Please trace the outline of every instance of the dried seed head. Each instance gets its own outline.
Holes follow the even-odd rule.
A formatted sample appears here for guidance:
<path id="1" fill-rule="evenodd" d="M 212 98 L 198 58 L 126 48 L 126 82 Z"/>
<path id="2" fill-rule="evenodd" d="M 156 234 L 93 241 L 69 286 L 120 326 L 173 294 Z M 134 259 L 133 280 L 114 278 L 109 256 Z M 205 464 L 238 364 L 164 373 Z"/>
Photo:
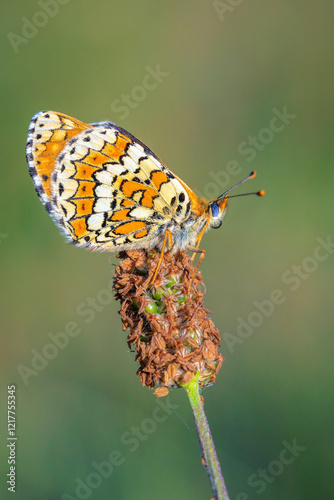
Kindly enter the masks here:
<path id="1" fill-rule="evenodd" d="M 122 252 L 119 256 L 122 260 L 116 270 L 114 281 L 115 298 L 121 301 L 120 313 L 124 330 L 130 330 L 127 340 L 130 347 L 135 346 L 136 358 L 140 365 L 137 373 L 143 385 L 153 388 L 159 386 L 155 394 L 160 397 L 168 394 L 168 387 L 178 387 L 189 383 L 196 374 L 201 388 L 213 384 L 224 358 L 218 351 L 220 339 L 218 331 L 208 317 L 209 311 L 202 305 L 205 292 L 203 281 L 200 272 L 192 277 L 195 270 L 189 257 L 185 251 L 175 254 L 165 253 L 153 285 L 149 284 L 158 264 L 160 254 L 154 251 L 146 252 L 142 250 Z"/>

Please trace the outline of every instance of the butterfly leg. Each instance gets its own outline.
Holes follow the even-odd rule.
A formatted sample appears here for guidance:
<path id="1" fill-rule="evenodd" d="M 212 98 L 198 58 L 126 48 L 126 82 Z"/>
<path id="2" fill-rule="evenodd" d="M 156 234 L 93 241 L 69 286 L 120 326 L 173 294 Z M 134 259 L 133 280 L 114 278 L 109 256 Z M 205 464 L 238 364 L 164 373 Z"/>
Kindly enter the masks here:
<path id="1" fill-rule="evenodd" d="M 166 244 L 168 238 L 169 248 L 172 248 L 173 242 L 172 235 L 170 229 L 167 229 L 165 234 L 162 246 L 160 257 L 158 264 L 150 284 L 153 284 L 156 278 L 158 272 L 160 268 L 165 250 Z"/>
<path id="2" fill-rule="evenodd" d="M 189 246 L 186 248 L 194 253 L 193 254 L 191 258 L 192 261 L 196 253 L 200 253 L 201 254 L 199 258 L 198 262 L 194 271 L 191 277 L 192 278 L 194 277 L 197 272 L 200 265 L 205 256 L 206 250 L 202 249 L 199 249 L 198 246 L 195 247 Z"/>
<path id="3" fill-rule="evenodd" d="M 199 247 L 201 240 L 207 228 L 209 223 L 209 219 L 208 219 L 204 227 L 201 231 L 196 239 L 196 246 L 194 247 L 188 247 L 189 250 L 190 248 L 192 252 L 193 250 L 193 254 L 191 258 L 191 261 L 193 261 L 196 253 L 202 253 L 202 256 L 201 256 L 195 272 L 197 272 L 197 270 L 200 264 L 204 257 L 205 253 L 205 251 L 204 250 L 200 250 Z"/>
<path id="4" fill-rule="evenodd" d="M 187 249 L 193 252 L 191 258 L 192 263 L 194 259 L 196 254 L 201 252 L 200 248 L 199 250 L 200 241 L 200 239 L 196 244 L 196 246 L 188 246 Z"/>

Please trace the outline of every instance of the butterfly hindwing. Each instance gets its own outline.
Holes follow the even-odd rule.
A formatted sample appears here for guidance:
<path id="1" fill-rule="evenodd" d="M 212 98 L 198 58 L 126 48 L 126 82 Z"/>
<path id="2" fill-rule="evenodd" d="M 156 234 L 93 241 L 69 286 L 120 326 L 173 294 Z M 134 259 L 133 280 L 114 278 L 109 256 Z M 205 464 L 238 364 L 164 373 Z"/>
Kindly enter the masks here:
<path id="1" fill-rule="evenodd" d="M 110 122 L 93 123 L 89 125 L 59 113 L 51 112 L 41 112 L 34 116 L 29 129 L 27 148 L 27 156 L 30 172 L 37 191 L 48 212 L 62 228 L 68 238 L 75 243 L 96 250 L 119 250 L 125 248 L 151 248 L 163 238 L 166 228 L 172 219 L 181 222 L 190 214 L 192 196 L 198 199 L 187 186 L 163 165 L 157 157 L 142 143 L 122 128 Z"/>

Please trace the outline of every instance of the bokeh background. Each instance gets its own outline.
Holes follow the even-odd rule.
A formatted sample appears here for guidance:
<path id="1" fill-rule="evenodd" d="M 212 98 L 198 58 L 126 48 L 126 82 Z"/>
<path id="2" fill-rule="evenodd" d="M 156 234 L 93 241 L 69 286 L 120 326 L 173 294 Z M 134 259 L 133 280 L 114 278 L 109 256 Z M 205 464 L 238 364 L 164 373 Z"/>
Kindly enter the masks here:
<path id="1" fill-rule="evenodd" d="M 76 0 L 16 1 L 2 5 L 1 26 L 1 125 L 2 152 L 0 249 L 1 273 L 1 471 L 8 473 L 6 441 L 6 385 L 17 383 L 17 495 L 19 499 L 195 499 L 210 498 L 211 492 L 203 466 L 192 416 L 184 391 L 173 390 L 168 399 L 173 408 L 162 423 L 151 420 L 158 403 L 153 393 L 139 384 L 133 354 L 129 353 L 116 304 L 107 290 L 113 273 L 107 254 L 95 254 L 66 244 L 36 196 L 25 162 L 26 135 L 31 116 L 42 109 L 57 110 L 87 122 L 113 120 L 142 140 L 200 195 L 215 196 L 256 168 L 258 176 L 237 191 L 266 189 L 266 197 L 231 199 L 229 213 L 220 230 L 209 232 L 201 242 L 208 254 L 200 267 L 207 287 L 206 304 L 223 337 L 221 349 L 226 358 L 215 386 L 204 391 L 205 405 L 231 500 L 332 498 L 333 442 L 333 388 L 332 384 L 333 320 L 333 173 L 333 1 L 248 1 L 160 2 L 80 2 Z M 51 343 L 50 336 L 74 327 L 78 333 L 55 357 L 33 372 L 33 357 Z M 106 478 L 94 475 L 94 463 L 105 461 L 117 449 L 124 459 Z M 267 317 L 255 305 L 269 299 L 281 290 L 281 304 L 267 305 Z M 2 478 L 0 498 L 12 498 Z M 76 492 L 78 479 L 95 487 Z M 97 310 L 88 317 L 89 298 L 96 300 Z M 294 456 L 283 451 L 286 445 L 298 445 Z M 253 326 L 237 328 L 242 320 Z"/>

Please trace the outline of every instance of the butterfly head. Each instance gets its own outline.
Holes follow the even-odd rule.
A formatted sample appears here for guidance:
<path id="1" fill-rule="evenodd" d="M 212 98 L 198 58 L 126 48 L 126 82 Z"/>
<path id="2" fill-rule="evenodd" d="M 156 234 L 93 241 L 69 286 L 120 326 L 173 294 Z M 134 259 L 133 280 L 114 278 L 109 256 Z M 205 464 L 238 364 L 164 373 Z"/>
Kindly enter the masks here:
<path id="1" fill-rule="evenodd" d="M 222 224 L 222 222 L 226 214 L 227 208 L 227 203 L 228 197 L 226 196 L 222 199 L 217 199 L 213 201 L 209 204 L 209 214 L 211 218 L 210 222 L 210 226 L 215 229 L 219 228 Z"/>
<path id="2" fill-rule="evenodd" d="M 229 196 L 228 194 L 230 191 L 244 182 L 255 177 L 257 172 L 252 171 L 247 177 L 230 188 L 216 199 L 209 203 L 208 207 L 210 220 L 210 226 L 214 228 L 219 228 L 222 224 L 222 222 L 226 214 L 227 209 L 228 199 L 231 198 L 248 195 L 255 194 L 259 196 L 262 196 L 266 193 L 262 190 L 252 193 L 244 193 L 242 194 Z"/>

